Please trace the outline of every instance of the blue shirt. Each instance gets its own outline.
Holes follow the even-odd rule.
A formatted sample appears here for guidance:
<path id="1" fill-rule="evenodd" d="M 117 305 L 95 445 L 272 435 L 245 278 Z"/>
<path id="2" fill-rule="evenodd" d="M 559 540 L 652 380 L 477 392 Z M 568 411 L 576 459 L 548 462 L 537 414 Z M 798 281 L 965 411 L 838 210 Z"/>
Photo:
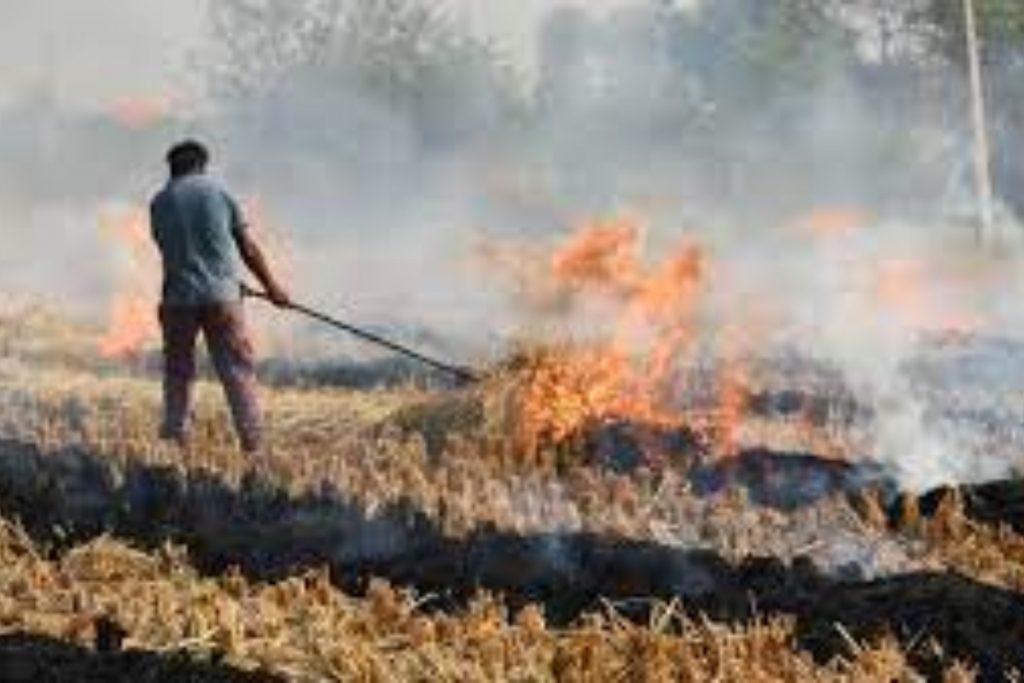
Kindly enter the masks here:
<path id="1" fill-rule="evenodd" d="M 241 297 L 236 235 L 245 229 L 245 223 L 236 202 L 221 188 L 203 174 L 196 173 L 177 178 L 172 178 L 150 203 L 150 214 L 152 234 L 161 252 L 164 275 L 161 300 L 164 305 L 192 307 L 236 301 Z"/>

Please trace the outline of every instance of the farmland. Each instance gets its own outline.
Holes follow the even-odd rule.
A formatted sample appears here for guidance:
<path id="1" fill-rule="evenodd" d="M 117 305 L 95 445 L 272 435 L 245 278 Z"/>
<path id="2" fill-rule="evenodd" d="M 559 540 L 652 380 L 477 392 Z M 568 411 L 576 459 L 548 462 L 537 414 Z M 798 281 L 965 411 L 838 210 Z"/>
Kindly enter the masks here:
<path id="1" fill-rule="evenodd" d="M 202 385 L 194 441 L 186 453 L 154 441 L 160 387 L 144 361 L 116 364 L 96 357 L 94 332 L 36 307 L 5 312 L 0 391 L 2 542 L 1 652 L 29 672 L 33 658 L 60 647 L 67 665 L 96 676 L 133 670 L 292 680 L 732 680 L 871 680 L 994 677 L 1019 665 L 1024 538 L 1014 529 L 1013 490 L 945 491 L 916 496 L 840 484 L 796 501 L 758 500 L 764 488 L 721 465 L 727 486 L 702 491 L 680 466 L 617 468 L 588 456 L 582 440 L 526 453 L 513 445 L 510 402 L 518 376 L 514 365 L 498 370 L 479 387 L 438 391 L 410 384 L 367 390 L 278 386 L 267 390 L 272 448 L 254 469 L 236 450 L 214 385 Z M 777 457 L 776 478 L 818 478 L 815 461 L 792 465 Z"/>
<path id="2" fill-rule="evenodd" d="M 1024 319 L 1017 301 L 1023 274 L 1024 3 L 1005 0 L 627 0 L 482 3 L 463 0 L 254 0 L 62 3 L 42 1 L 3 13 L 0 72 L 0 536 L 0 680 L 41 681 L 998 681 L 1024 678 Z M 188 384 L 191 322 L 230 327 L 202 358 L 196 387 L 165 385 L 158 304 L 169 327 L 181 313 L 181 353 L 166 374 Z M 249 392 L 249 343 L 255 347 L 262 422 Z M 248 330 L 220 303 L 241 295 Z M 227 401 L 211 367 L 238 380 Z"/>

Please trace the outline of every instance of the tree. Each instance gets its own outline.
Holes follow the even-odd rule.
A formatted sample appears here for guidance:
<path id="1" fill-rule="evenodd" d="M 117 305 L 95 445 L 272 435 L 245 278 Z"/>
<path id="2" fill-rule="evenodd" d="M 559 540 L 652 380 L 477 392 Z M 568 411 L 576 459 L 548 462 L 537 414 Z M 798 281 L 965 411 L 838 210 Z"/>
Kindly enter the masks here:
<path id="1" fill-rule="evenodd" d="M 996 190 L 1024 219 L 1024 165 L 1018 152 L 1024 142 L 1024 4 L 1018 0 L 974 0 L 983 68 L 983 82 L 989 102 L 989 123 L 993 130 L 993 159 Z M 933 50 L 960 73 L 967 72 L 967 58 L 963 6 L 961 1 L 929 0 L 926 6 L 915 18 L 924 27 Z"/>
<path id="2" fill-rule="evenodd" d="M 983 60 L 989 65 L 1005 63 L 1008 59 L 1019 60 L 1024 43 L 1024 4 L 1017 0 L 975 0 L 978 28 L 982 41 Z M 951 63 L 964 66 L 967 62 L 964 34 L 964 8 L 961 0 L 929 0 L 911 15 L 916 25 L 928 38 L 933 50 Z"/>
<path id="3" fill-rule="evenodd" d="M 225 0 L 210 5 L 212 55 L 207 61 L 214 65 L 209 74 L 214 96 L 228 104 L 272 97 L 285 88 L 290 98 L 324 98 L 329 103 L 339 91 L 367 99 L 408 120 L 424 140 L 439 145 L 469 136 L 517 106 L 516 75 L 503 63 L 493 46 L 459 28 L 439 4 L 423 0 Z M 297 91 L 302 83 L 310 86 L 305 94 Z"/>
<path id="4" fill-rule="evenodd" d="M 216 98 L 227 101 L 251 98 L 275 86 L 284 75 L 295 68 L 314 63 L 323 56 L 339 23 L 343 0 L 222 0 L 208 5 L 209 41 L 202 60 L 212 95 Z"/>
<path id="5" fill-rule="evenodd" d="M 735 118 L 742 120 L 751 115 L 764 116 L 767 110 L 798 104 L 806 96 L 812 95 L 822 84 L 842 74 L 855 57 L 855 43 L 852 31 L 834 16 L 831 3 L 818 0 L 720 0 L 703 4 L 697 13 L 682 12 L 677 15 L 674 45 L 675 60 L 680 68 L 695 75 L 709 107 L 727 120 Z"/>

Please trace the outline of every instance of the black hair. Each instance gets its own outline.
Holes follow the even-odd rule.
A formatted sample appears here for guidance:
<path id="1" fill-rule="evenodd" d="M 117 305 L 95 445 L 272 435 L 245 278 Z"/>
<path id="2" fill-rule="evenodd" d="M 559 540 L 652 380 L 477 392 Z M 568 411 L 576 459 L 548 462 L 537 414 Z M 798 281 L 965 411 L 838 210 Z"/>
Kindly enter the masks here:
<path id="1" fill-rule="evenodd" d="M 205 146 L 194 140 L 186 140 L 173 146 L 167 154 L 166 160 L 170 168 L 171 177 L 178 177 L 204 170 L 209 160 L 209 153 Z"/>

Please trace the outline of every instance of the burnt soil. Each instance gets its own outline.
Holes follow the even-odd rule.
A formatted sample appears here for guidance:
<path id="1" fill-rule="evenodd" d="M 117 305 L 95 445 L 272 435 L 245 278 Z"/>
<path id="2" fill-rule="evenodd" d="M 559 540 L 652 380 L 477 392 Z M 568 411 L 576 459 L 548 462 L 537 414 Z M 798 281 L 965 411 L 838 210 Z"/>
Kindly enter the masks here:
<path id="1" fill-rule="evenodd" d="M 142 650 L 105 649 L 98 642 L 96 650 L 35 634 L 14 633 L 0 636 L 0 678 L 7 683 L 47 683 L 56 682 L 95 683 L 140 683 L 144 681 L 164 681 L 170 683 L 183 683 L 200 681 L 212 683 L 284 683 L 284 679 L 268 673 L 243 671 L 216 660 L 199 660 L 193 652 L 159 653 Z"/>
<path id="2" fill-rule="evenodd" d="M 458 610 L 481 588 L 501 594 L 513 610 L 533 601 L 542 604 L 551 625 L 566 626 L 585 612 L 604 609 L 609 600 L 624 615 L 645 621 L 656 600 L 679 599 L 687 612 L 737 624 L 779 613 L 796 619 L 798 642 L 822 661 L 847 652 L 849 645 L 838 624 L 857 640 L 893 634 L 904 643 L 915 643 L 910 659 L 921 670 L 934 676 L 955 657 L 975 663 L 984 676 L 998 680 L 1010 668 L 1024 668 L 1024 597 L 953 573 L 920 572 L 876 580 L 846 580 L 823 574 L 805 557 L 787 565 L 774 558 L 750 558 L 736 566 L 712 551 L 683 549 L 652 542 L 581 533 L 515 534 L 481 526 L 460 539 L 445 536 L 434 522 L 410 503 L 400 501 L 371 514 L 330 486 L 317 493 L 295 498 L 256 476 L 233 488 L 215 475 L 133 463 L 116 467 L 108 460 L 75 448 L 45 454 L 32 444 L 0 440 L 0 514 L 18 519 L 51 556 L 106 532 L 150 550 L 170 541 L 185 546 L 198 569 L 214 575 L 236 566 L 252 580 L 272 580 L 326 565 L 336 586 L 360 596 L 373 576 L 435 596 L 422 605 L 424 610 Z M 107 664 L 53 644 L 37 651 L 90 668 Z M 793 471 L 803 477 L 814 465 L 809 456 L 797 456 Z M 828 464 L 823 480 L 844 482 L 855 476 L 844 469 L 836 475 Z M 718 480 L 740 481 L 740 463 Z"/>

